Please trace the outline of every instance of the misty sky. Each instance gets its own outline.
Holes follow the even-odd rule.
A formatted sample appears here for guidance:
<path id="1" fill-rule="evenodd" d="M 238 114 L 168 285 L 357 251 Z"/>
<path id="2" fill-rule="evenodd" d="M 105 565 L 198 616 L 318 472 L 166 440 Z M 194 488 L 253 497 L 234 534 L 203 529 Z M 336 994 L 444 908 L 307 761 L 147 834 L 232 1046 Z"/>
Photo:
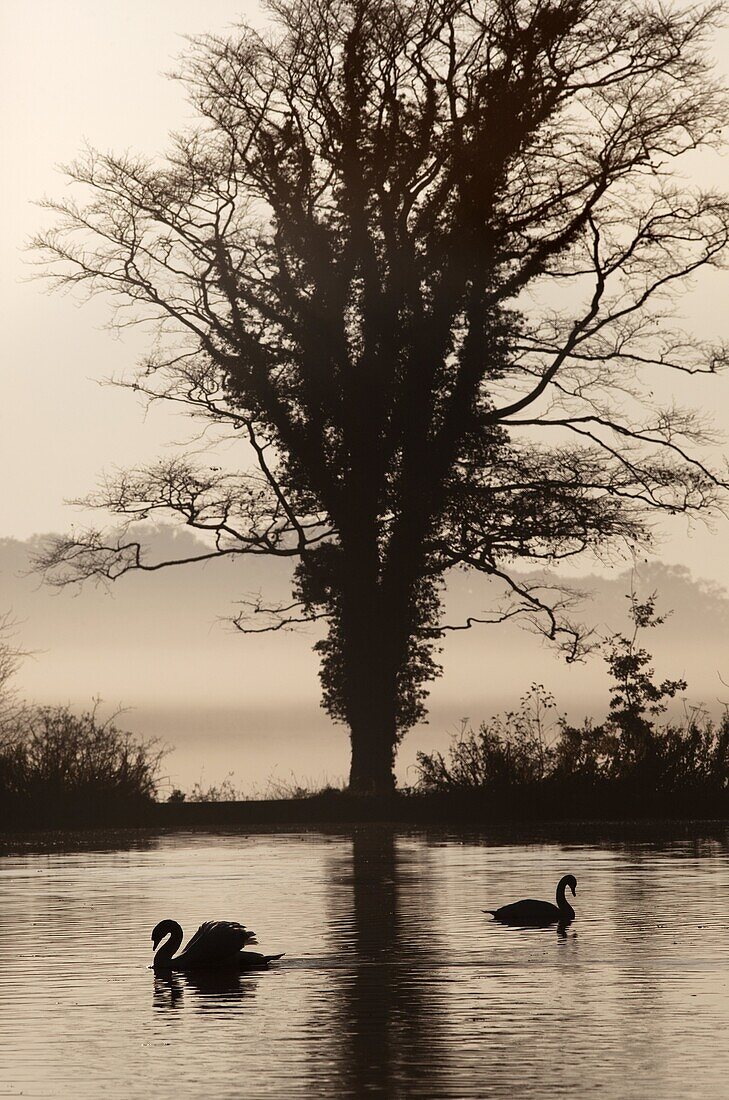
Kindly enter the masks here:
<path id="1" fill-rule="evenodd" d="M 0 234 L 4 346 L 0 434 L 5 478 L 0 537 L 22 541 L 37 533 L 63 530 L 84 518 L 62 502 L 91 490 L 101 470 L 150 460 L 166 446 L 191 434 L 189 422 L 159 406 L 147 413 L 132 393 L 98 385 L 103 378 L 130 369 L 147 343 L 143 332 L 126 333 L 123 340 L 103 327 L 109 313 L 101 299 L 83 306 L 67 296 L 50 295 L 42 283 L 25 281 L 30 271 L 21 246 L 43 223 L 43 214 L 31 203 L 45 194 L 63 194 L 64 182 L 55 165 L 72 159 L 84 141 L 108 149 L 163 150 L 167 132 L 192 120 L 181 86 L 163 78 L 184 46 L 184 34 L 224 30 L 242 16 L 260 18 L 256 4 L 221 0 L 21 0 L 2 0 L 0 7 L 0 76 L 3 104 L 0 134 L 4 163 Z M 28 587 L 6 564 L 0 563 L 0 606 L 21 609 L 30 647 L 43 646 L 45 655 L 23 674 L 29 691 L 75 703 L 100 692 L 112 703 L 123 702 L 133 707 L 179 706 L 182 686 L 189 692 L 201 639 L 227 607 L 207 604 L 202 583 L 175 638 L 176 663 L 160 682 L 131 655 L 125 680 L 111 636 L 100 625 L 111 608 L 133 599 L 118 591 L 113 604 L 101 594 L 76 605 L 106 640 L 109 667 L 117 665 L 111 684 L 93 660 L 91 670 L 82 663 L 84 616 L 77 623 L 76 645 L 63 635 L 44 646 L 44 628 L 51 598 L 28 599 Z M 276 652 L 288 667 L 281 713 L 293 713 L 302 698 L 318 745 L 338 745 L 333 771 L 343 771 L 347 740 L 339 730 L 330 737 L 327 719 L 316 710 L 315 664 L 306 640 L 286 641 L 279 637 L 256 643 L 255 675 L 236 680 L 232 672 L 249 642 L 223 632 L 216 640 L 229 681 L 221 674 L 181 704 L 233 713 L 247 702 L 263 712 Z M 728 522 L 717 522 L 713 533 L 679 520 L 665 533 L 660 555 L 664 562 L 688 567 L 695 576 L 729 587 Z M 491 713 L 483 663 L 494 640 L 480 636 L 469 662 L 466 642 L 459 639 L 460 657 L 437 690 L 438 735 L 455 716 L 469 712 L 458 705 L 458 693 L 467 695 L 469 708 L 482 698 L 484 713 Z M 726 319 L 726 280 L 703 279 L 685 308 L 686 320 L 706 336 L 719 334 Z M 676 379 L 676 397 L 714 412 L 719 425 L 729 433 L 729 375 L 695 381 Z M 703 157 L 693 169 L 715 182 L 727 182 L 727 161 Z M 149 622 L 137 621 L 137 632 L 169 649 L 172 633 L 165 628 L 159 638 Z M 729 69 L 726 34 L 719 43 L 722 66 Z M 132 655 L 135 639 L 125 633 L 122 649 Z M 188 574 L 185 580 L 187 594 L 198 582 Z M 673 391 L 667 388 L 655 400 L 668 402 Z M 526 685 L 515 676 L 515 695 Z M 70 602 L 69 593 L 52 598 Z"/>
<path id="2" fill-rule="evenodd" d="M 18 678 L 25 694 L 38 702 L 88 707 L 93 696 L 101 696 L 104 715 L 118 707 L 127 708 L 120 720 L 124 727 L 175 746 L 164 768 L 176 785 L 218 781 L 232 771 L 241 787 L 264 789 L 268 778 L 342 778 L 348 768 L 348 742 L 343 727 L 334 727 L 320 708 L 314 630 L 242 637 L 224 623 L 242 592 L 263 590 L 272 601 L 287 598 L 288 565 L 259 557 L 242 563 L 228 559 L 153 574 L 131 574 L 109 592 L 87 585 L 75 595 L 44 586 L 27 574 L 29 543 L 0 538 L 0 581 L 12 588 L 12 603 L 24 645 L 31 653 Z M 555 694 L 559 711 L 578 723 L 588 714 L 599 720 L 607 712 L 609 680 L 601 657 L 568 667 L 542 640 L 512 625 L 447 635 L 441 656 L 445 674 L 434 682 L 429 704 L 430 722 L 409 732 L 398 757 L 398 778 L 412 781 L 417 749 L 444 749 L 464 717 L 475 723 L 514 706 L 534 681 L 543 684 Z M 607 576 L 580 578 L 581 586 L 594 593 L 582 614 L 603 636 L 626 628 L 626 594 L 633 584 L 639 592 L 659 591 L 659 611 L 673 610 L 665 625 L 646 638 L 659 676 L 685 677 L 690 687 L 671 713 L 680 717 L 684 706 L 702 703 L 715 714 L 729 697 L 729 660 L 729 594 L 713 585 L 694 581 L 686 569 L 653 563 Z M 454 621 L 492 601 L 495 589 L 482 577 L 457 573 L 448 593 L 448 612 Z M 152 540 L 155 555 L 192 553 L 196 547 L 193 536 L 181 530 L 172 541 L 169 529 Z"/>

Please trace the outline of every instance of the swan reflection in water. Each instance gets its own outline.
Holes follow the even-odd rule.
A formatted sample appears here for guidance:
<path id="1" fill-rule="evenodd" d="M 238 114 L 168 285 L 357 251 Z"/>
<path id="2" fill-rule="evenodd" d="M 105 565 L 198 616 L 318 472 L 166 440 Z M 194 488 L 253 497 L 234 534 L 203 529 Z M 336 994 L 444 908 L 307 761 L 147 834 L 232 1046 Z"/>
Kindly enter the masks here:
<path id="1" fill-rule="evenodd" d="M 218 1013 L 226 1008 L 238 1007 L 242 1001 L 255 997 L 257 986 L 256 976 L 252 973 L 243 973 L 227 968 L 222 969 L 155 972 L 153 998 L 153 1009 L 162 1012 L 178 1011 L 188 1006 L 202 1013 Z"/>
<path id="2" fill-rule="evenodd" d="M 282 955 L 265 955 L 243 949 L 257 942 L 255 934 L 235 921 L 210 921 L 201 925 L 180 954 L 176 954 L 183 940 L 183 930 L 177 921 L 163 920 L 156 925 L 151 936 L 155 952 L 153 966 L 155 977 L 153 1004 L 156 1009 L 177 1009 L 184 1004 L 183 994 L 186 988 L 195 994 L 197 1009 L 203 1012 L 219 1012 L 224 1005 L 235 1004 L 255 991 L 255 983 L 251 978 L 252 974 L 267 969 L 270 962 L 280 959 Z"/>

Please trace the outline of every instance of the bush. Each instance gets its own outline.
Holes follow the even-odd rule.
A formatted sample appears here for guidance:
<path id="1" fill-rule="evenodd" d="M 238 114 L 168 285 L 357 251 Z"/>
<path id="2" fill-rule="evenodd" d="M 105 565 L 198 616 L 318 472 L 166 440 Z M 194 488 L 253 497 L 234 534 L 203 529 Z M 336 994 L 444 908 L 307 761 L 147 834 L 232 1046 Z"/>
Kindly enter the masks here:
<path id="1" fill-rule="evenodd" d="M 164 755 L 155 742 L 140 740 L 118 728 L 113 719 L 100 722 L 95 708 L 76 716 L 68 707 L 47 706 L 31 709 L 20 729 L 13 734 L 6 733 L 0 742 L 0 792 L 5 817 L 15 814 L 46 820 L 61 816 L 106 816 L 121 809 L 150 803 L 156 794 L 160 761 Z"/>
<path id="2" fill-rule="evenodd" d="M 418 753 L 419 788 L 426 791 L 461 790 L 491 790 L 525 786 L 539 782 L 547 777 L 554 767 L 555 749 L 551 743 L 549 713 L 555 706 L 554 700 L 541 684 L 532 684 L 531 688 L 521 699 L 517 709 L 495 717 L 475 730 L 464 719 L 458 733 L 452 740 L 447 757 L 440 753 Z"/>
<path id="3" fill-rule="evenodd" d="M 601 724 L 588 719 L 579 727 L 568 724 L 564 718 L 553 718 L 554 700 L 541 684 L 533 684 L 516 710 L 474 729 L 465 722 L 446 753 L 418 753 L 418 790 L 431 793 L 477 792 L 504 801 L 518 794 L 549 804 L 571 799 L 588 810 L 601 803 L 635 810 L 641 803 L 669 808 L 682 801 L 703 810 L 702 799 L 709 799 L 712 809 L 723 808 L 729 794 L 729 711 L 716 723 L 701 707 L 688 711 L 684 723 L 656 723 L 668 700 L 687 687 L 683 680 L 656 681 L 650 655 L 637 641 L 640 631 L 658 626 L 665 620 L 655 614 L 655 594 L 642 603 L 630 596 L 631 635 L 614 635 L 606 644 L 606 659 L 613 682 L 608 714 Z"/>

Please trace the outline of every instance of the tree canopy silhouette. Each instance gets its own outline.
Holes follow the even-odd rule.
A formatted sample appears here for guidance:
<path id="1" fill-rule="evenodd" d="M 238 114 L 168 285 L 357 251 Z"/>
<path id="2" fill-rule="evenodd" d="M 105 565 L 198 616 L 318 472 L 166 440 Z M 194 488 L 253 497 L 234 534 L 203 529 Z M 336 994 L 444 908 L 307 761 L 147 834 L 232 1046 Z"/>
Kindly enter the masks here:
<path id="1" fill-rule="evenodd" d="M 398 738 L 423 714 L 428 682 L 437 674 L 437 641 L 448 630 L 520 615 L 575 657 L 582 644 L 563 593 L 513 572 L 520 561 L 549 563 L 621 543 L 631 548 L 649 541 L 652 513 L 705 513 L 719 505 L 726 478 L 704 458 L 711 431 L 694 411 L 657 405 L 651 389 L 660 375 L 712 373 L 725 362 L 725 349 L 676 328 L 673 299 L 696 271 L 721 264 L 729 231 L 728 200 L 677 178 L 677 158 L 716 143 L 727 104 L 706 52 L 721 8 L 577 0 L 272 0 L 265 34 L 242 24 L 231 36 L 193 39 L 180 74 L 201 117 L 196 131 L 176 136 L 163 160 L 90 151 L 67 171 L 85 197 L 45 204 L 57 214 L 55 228 L 37 241 L 58 281 L 118 295 L 118 323 L 159 322 L 153 353 L 129 385 L 155 399 L 181 403 L 216 427 L 243 436 L 253 461 L 236 472 L 181 456 L 108 478 L 90 501 L 128 524 L 112 533 L 92 530 L 54 541 L 40 561 L 56 584 L 176 564 L 148 559 L 133 524 L 172 513 L 211 540 L 198 558 L 267 554 L 297 561 L 291 604 L 270 608 L 255 600 L 234 619 L 241 630 L 266 630 L 321 617 L 329 631 L 320 643 L 324 707 L 351 730 L 353 790 L 388 790 Z M 443 577 L 460 566 L 498 578 L 506 595 L 496 610 L 451 625 L 440 620 Z"/>

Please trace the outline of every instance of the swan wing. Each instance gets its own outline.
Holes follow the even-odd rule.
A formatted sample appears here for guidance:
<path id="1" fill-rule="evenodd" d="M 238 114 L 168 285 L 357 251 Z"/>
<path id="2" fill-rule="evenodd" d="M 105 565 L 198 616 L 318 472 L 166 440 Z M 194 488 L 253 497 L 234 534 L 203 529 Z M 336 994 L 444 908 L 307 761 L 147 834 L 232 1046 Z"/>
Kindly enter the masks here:
<path id="1" fill-rule="evenodd" d="M 493 912 L 495 919 L 505 923 L 522 924 L 533 924 L 550 923 L 560 920 L 560 910 L 551 903 L 535 899 L 524 899 L 518 902 L 503 906 Z"/>
<path id="2" fill-rule="evenodd" d="M 209 921 L 202 924 L 176 960 L 187 965 L 209 965 L 235 959 L 244 946 L 255 941 L 255 935 L 238 922 L 224 921 Z"/>

